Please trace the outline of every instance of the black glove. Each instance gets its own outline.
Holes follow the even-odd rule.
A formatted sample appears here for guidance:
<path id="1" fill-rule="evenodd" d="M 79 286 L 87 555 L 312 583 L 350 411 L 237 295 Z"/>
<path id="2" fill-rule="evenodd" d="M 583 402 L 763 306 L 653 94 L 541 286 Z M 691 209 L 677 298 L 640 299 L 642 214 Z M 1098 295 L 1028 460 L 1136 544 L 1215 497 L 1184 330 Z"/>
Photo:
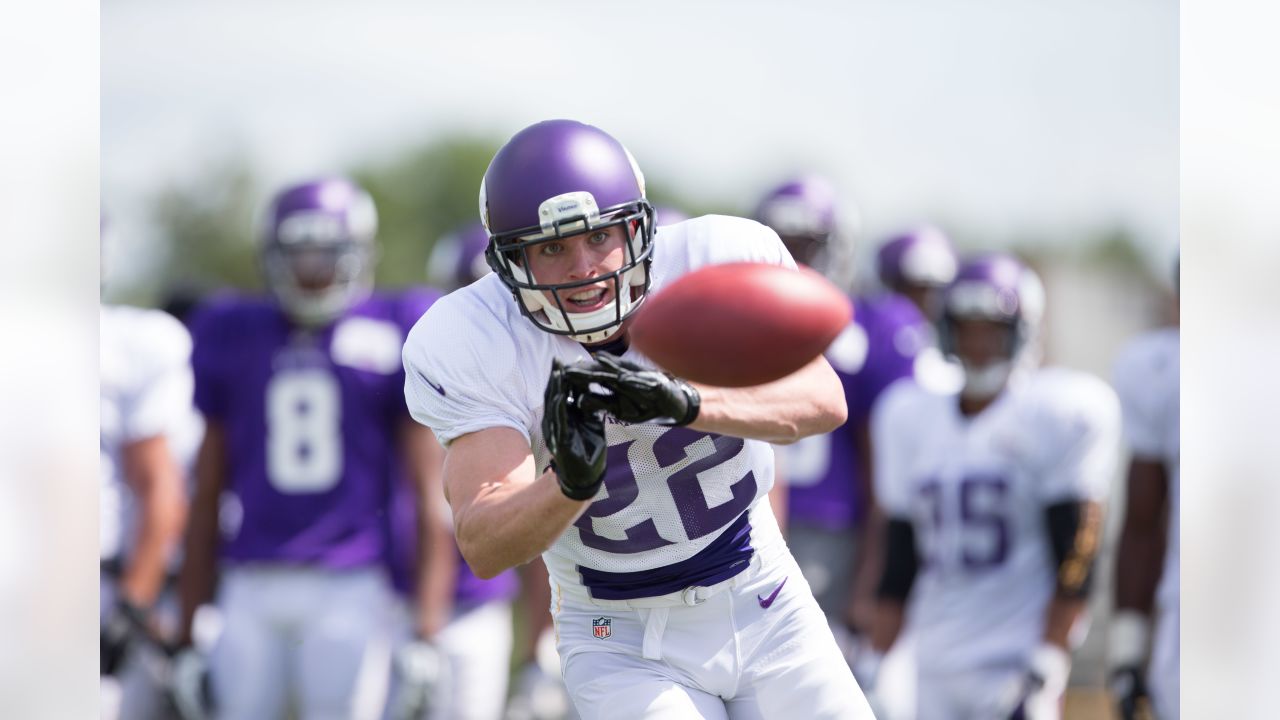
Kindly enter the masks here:
<path id="1" fill-rule="evenodd" d="M 102 621 L 100 627 L 100 675 L 115 675 L 122 665 L 137 635 L 145 625 L 145 618 L 141 610 L 125 600 L 120 600 Z"/>
<path id="2" fill-rule="evenodd" d="M 1111 673 L 1109 686 L 1116 703 L 1121 720 L 1152 720 L 1154 714 L 1142 669 L 1136 666 L 1120 667 Z"/>
<path id="3" fill-rule="evenodd" d="M 583 395 L 580 406 L 587 412 L 603 411 L 624 422 L 641 423 L 656 420 L 661 424 L 679 426 L 689 425 L 697 418 L 700 408 L 700 395 L 694 387 L 685 381 L 660 371 L 646 369 L 605 352 L 594 354 L 594 362 L 579 363 L 565 368 L 565 380 Z"/>
<path id="4" fill-rule="evenodd" d="M 553 365 L 544 396 L 543 436 L 553 460 L 552 465 L 563 493 L 573 500 L 587 500 L 593 498 L 603 481 L 607 447 L 602 413 L 585 411 L 581 406 L 582 394 L 576 391 L 574 385 L 566 381 L 567 368 L 557 360 L 553 360 Z"/>

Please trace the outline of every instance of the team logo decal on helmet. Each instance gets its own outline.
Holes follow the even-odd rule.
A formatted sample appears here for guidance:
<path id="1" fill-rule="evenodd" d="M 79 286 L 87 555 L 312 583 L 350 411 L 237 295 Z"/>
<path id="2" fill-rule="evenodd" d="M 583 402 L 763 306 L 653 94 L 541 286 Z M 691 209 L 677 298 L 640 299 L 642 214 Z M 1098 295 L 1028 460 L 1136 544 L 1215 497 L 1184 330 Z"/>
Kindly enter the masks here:
<path id="1" fill-rule="evenodd" d="M 277 194 L 268 208 L 262 224 L 262 264 L 267 284 L 288 314 L 296 321 L 307 325 L 323 324 L 334 319 L 368 295 L 372 288 L 372 270 L 377 222 L 376 209 L 370 196 L 351 181 L 341 178 L 326 178 L 289 186 Z"/>
<path id="2" fill-rule="evenodd" d="M 1043 286 L 1037 274 L 1009 254 L 989 254 L 967 261 L 959 269 L 955 279 L 944 291 L 942 317 L 939 324 L 939 344 L 943 352 L 959 359 L 964 369 L 965 383 L 962 394 L 977 397 L 989 397 L 998 393 L 1015 371 L 1036 363 L 1035 343 L 1044 310 L 1045 298 Z M 1001 359 L 983 366 L 972 366 L 956 353 L 956 322 L 962 320 L 985 320 L 1005 324 L 1009 327 L 1008 343 Z"/>
<path id="3" fill-rule="evenodd" d="M 639 308 L 650 286 L 649 268 L 655 224 L 653 207 L 646 198 L 643 176 L 631 154 L 618 141 L 598 128 L 571 120 L 547 120 L 518 132 L 496 153 L 485 174 L 479 193 L 480 215 L 491 239 L 485 254 L 489 265 L 513 294 L 522 312 L 543 331 L 567 335 L 581 342 L 600 342 L 613 335 L 629 315 Z M 623 264 L 614 272 L 578 281 L 551 284 L 531 275 L 528 250 L 541 243 L 614 226 L 622 227 L 626 235 Z M 566 298 L 576 290 L 603 282 L 613 283 L 613 302 L 587 312 L 576 313 L 566 310 Z"/>

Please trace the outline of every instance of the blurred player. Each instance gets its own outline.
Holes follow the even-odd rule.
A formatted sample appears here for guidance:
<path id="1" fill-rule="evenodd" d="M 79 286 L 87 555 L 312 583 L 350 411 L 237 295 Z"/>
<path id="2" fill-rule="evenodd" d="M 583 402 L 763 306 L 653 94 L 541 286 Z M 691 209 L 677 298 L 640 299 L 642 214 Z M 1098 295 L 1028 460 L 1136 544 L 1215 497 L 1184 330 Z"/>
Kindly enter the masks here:
<path id="1" fill-rule="evenodd" d="M 1125 433 L 1132 455 L 1128 470 L 1128 492 L 1124 522 L 1118 550 L 1115 581 L 1115 613 L 1109 631 L 1111 686 L 1124 720 L 1153 717 L 1163 720 L 1179 717 L 1179 502 L 1180 462 L 1179 329 L 1176 325 L 1140 335 L 1122 350 L 1115 367 L 1115 384 L 1123 407 Z M 1156 620 L 1156 637 L 1151 644 L 1151 619 Z"/>
<path id="2" fill-rule="evenodd" d="M 911 382 L 898 383 L 887 392 L 873 419 L 878 495 L 889 519 L 885 563 L 873 640 L 877 650 L 888 650 L 899 632 L 905 603 L 912 594 L 918 673 L 917 713 L 920 720 L 1032 718 L 1057 718 L 1068 677 L 1077 620 L 1083 612 L 1101 524 L 1101 504 L 1114 469 L 1120 421 L 1118 403 L 1111 389 L 1096 378 L 1066 369 L 1033 369 L 1036 333 L 1043 307 L 1043 290 L 1035 274 L 1008 255 L 988 255 L 966 262 L 943 296 L 941 343 L 964 367 L 965 385 L 959 393 L 938 394 Z"/>
<path id="3" fill-rule="evenodd" d="M 875 562 L 858 571 L 866 555 L 879 555 L 870 541 L 868 510 L 873 501 L 868 423 L 871 410 L 881 391 L 897 379 L 911 376 L 924 320 L 908 300 L 892 294 L 854 298 L 854 320 L 825 353 L 841 381 L 848 408 L 848 421 L 833 433 L 810 436 L 780 450 L 788 486 L 788 543 L 848 658 L 852 660 L 861 633 L 865 633 L 870 620 L 873 583 Z M 797 262 L 828 272 L 834 259 L 852 256 L 850 247 L 853 235 L 840 229 L 834 191 L 823 178 L 807 176 L 785 182 L 766 193 L 757 206 L 756 219 L 775 230 Z M 855 580 L 862 586 L 855 593 Z"/>
<path id="4" fill-rule="evenodd" d="M 485 259 L 485 250 L 488 244 L 488 235 L 481 222 L 469 223 L 438 239 L 433 247 L 427 266 L 427 277 L 434 287 L 454 289 L 468 285 L 489 273 L 490 269 Z"/>
<path id="5" fill-rule="evenodd" d="M 431 437 L 407 417 L 401 392 L 404 381 L 399 356 L 405 332 L 438 294 L 420 290 L 391 295 L 371 293 L 376 214 L 371 197 L 346 179 L 333 178 L 293 185 L 276 195 L 264 218 L 261 262 L 271 298 L 225 297 L 210 300 L 193 319 L 195 399 L 208 424 L 197 462 L 197 483 L 181 579 L 184 642 L 190 642 L 196 608 L 212 599 L 215 582 L 223 628 L 210 658 L 212 695 L 218 718 L 283 718 L 287 711 L 302 717 L 374 718 L 382 711 L 390 665 L 390 599 L 384 569 L 385 513 L 397 472 L 404 472 L 422 494 L 421 506 L 428 507 L 442 452 Z M 440 612 L 429 601 L 442 595 L 421 582 L 416 627 L 427 636 Z M 421 512 L 424 525 L 440 521 L 438 512 Z M 177 661 L 181 669 L 192 665 L 190 650 Z M 436 529 L 424 526 L 420 537 L 436 537 Z M 189 681 L 191 672 L 180 671 L 178 682 Z"/>
<path id="6" fill-rule="evenodd" d="M 451 597 L 438 598 L 431 605 L 440 614 L 429 622 L 430 631 L 414 633 L 411 610 L 416 591 L 420 562 L 419 513 L 425 510 L 415 501 L 416 491 L 410 483 L 399 482 L 394 489 L 389 521 L 390 538 L 388 559 L 393 585 L 402 599 L 393 678 L 385 716 L 391 720 L 406 720 L 410 718 L 444 718 L 497 720 L 505 702 L 513 639 L 511 600 L 516 590 L 516 575 L 511 571 L 489 580 L 478 579 L 460 559 L 452 533 L 441 486 L 436 479 L 430 511 L 439 515 L 433 526 L 445 532 L 425 545 L 429 551 L 437 541 L 448 546 L 445 558 L 433 557 L 429 572 L 450 574 L 447 582 L 435 582 L 431 587 L 452 591 Z M 488 236 L 479 222 L 459 229 L 437 241 L 427 273 L 441 287 L 452 290 L 469 284 L 490 272 L 483 258 Z"/>
<path id="7" fill-rule="evenodd" d="M 191 339 L 183 325 L 160 311 L 103 304 L 100 311 L 100 558 L 102 567 L 100 598 L 100 670 L 102 675 L 103 717 L 148 718 L 161 712 L 162 688 L 144 661 L 145 645 L 155 642 L 155 606 L 163 589 L 185 520 L 186 502 L 182 472 L 170 440 L 182 427 L 192 401 Z"/>
<path id="8" fill-rule="evenodd" d="M 881 245 L 876 254 L 876 269 L 879 280 L 886 289 L 910 299 L 925 317 L 935 322 L 942 312 L 941 298 L 942 290 L 955 278 L 958 260 L 950 239 L 936 227 L 925 225 L 906 230 L 891 237 Z"/>
<path id="9" fill-rule="evenodd" d="M 872 717 L 802 576 L 786 548 L 765 497 L 772 480 L 772 442 L 787 442 L 837 426 L 846 415 L 837 380 L 821 357 L 788 378 L 761 387 L 729 390 L 693 386 L 656 370 L 628 347 L 624 323 L 647 293 L 702 265 L 741 260 L 793 264 L 774 232 L 748 220 L 711 216 L 663 228 L 655 245 L 653 213 L 636 162 L 616 140 L 596 127 L 555 119 L 522 129 L 494 156 L 481 185 L 481 213 L 492 239 L 487 256 L 496 273 L 444 298 L 416 325 L 405 347 L 406 393 L 415 418 L 432 427 L 448 449 L 444 478 L 462 553 L 477 574 L 488 577 L 543 553 L 553 584 L 553 608 L 565 681 L 582 718 L 691 717 Z"/>

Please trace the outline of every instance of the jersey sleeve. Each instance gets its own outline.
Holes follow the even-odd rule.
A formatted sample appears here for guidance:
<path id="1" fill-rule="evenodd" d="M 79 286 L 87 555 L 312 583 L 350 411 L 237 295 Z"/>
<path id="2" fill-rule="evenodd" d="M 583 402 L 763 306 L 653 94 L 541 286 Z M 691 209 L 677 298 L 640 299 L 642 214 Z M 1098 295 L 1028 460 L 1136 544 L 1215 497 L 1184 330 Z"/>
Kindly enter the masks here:
<path id="1" fill-rule="evenodd" d="M 1124 437 L 1135 456 L 1152 459 L 1165 457 L 1167 450 L 1164 446 L 1162 429 L 1165 422 L 1162 409 L 1158 401 L 1159 395 L 1151 385 L 1152 375 L 1146 344 L 1140 338 L 1126 347 L 1117 360 L 1113 374 L 1115 388 L 1122 408 Z"/>
<path id="2" fill-rule="evenodd" d="M 514 342 L 507 329 L 480 306 L 467 303 L 463 294 L 454 293 L 433 305 L 411 330 L 404 346 L 405 398 L 411 415 L 417 422 L 432 428 L 442 445 L 447 446 L 460 436 L 493 427 L 510 427 L 529 439 L 534 422 L 534 411 L 526 400 L 528 388 L 520 369 Z"/>
<path id="3" fill-rule="evenodd" d="M 134 441 L 174 431 L 190 408 L 193 390 L 192 372 L 189 364 L 192 348 L 191 339 L 185 327 L 174 318 L 157 311 L 148 317 L 140 343 L 146 348 L 146 353 L 138 358 L 149 365 L 135 393 L 124 408 L 123 437 L 126 441 Z"/>
<path id="4" fill-rule="evenodd" d="M 877 500 L 888 517 L 904 518 L 910 515 L 908 464 L 911 452 L 910 443 L 915 431 L 912 427 L 912 399 L 920 391 L 910 379 L 903 379 L 889 386 L 873 409 L 870 420 L 870 431 L 873 453 L 875 459 L 873 481 Z"/>
<path id="5" fill-rule="evenodd" d="M 796 263 L 775 231 L 756 221 L 744 218 L 715 215 L 708 215 L 685 223 L 691 236 L 690 248 L 696 252 L 690 267 L 695 268 L 705 265 L 739 262 L 757 262 L 797 269 Z M 705 253 L 704 257 L 697 257 L 697 253 Z"/>
<path id="6" fill-rule="evenodd" d="M 1075 499 L 1101 502 L 1107 494 L 1117 466 L 1120 437 L 1120 405 L 1113 390 L 1103 382 L 1091 376 L 1081 375 L 1044 389 L 1036 408 L 1037 416 L 1033 421 L 1040 429 L 1039 436 L 1042 440 L 1040 499 L 1047 504 Z"/>

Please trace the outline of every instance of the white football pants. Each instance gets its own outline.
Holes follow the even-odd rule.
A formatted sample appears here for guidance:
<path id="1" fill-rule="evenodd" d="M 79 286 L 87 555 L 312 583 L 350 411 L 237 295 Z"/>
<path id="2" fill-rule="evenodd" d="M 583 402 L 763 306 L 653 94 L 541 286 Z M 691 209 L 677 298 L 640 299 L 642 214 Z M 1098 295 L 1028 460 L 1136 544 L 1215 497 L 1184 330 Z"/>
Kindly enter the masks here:
<path id="1" fill-rule="evenodd" d="M 223 619 L 222 632 L 212 651 L 210 671 L 218 719 L 231 720 L 271 720 L 284 717 L 288 706 L 300 720 L 377 718 L 382 709 L 390 667 L 391 595 L 383 572 L 377 567 L 345 571 L 283 566 L 245 566 L 224 569 L 217 603 Z"/>
<path id="2" fill-rule="evenodd" d="M 631 601 L 591 601 L 553 584 L 553 611 L 565 683 L 582 720 L 622 720 L 628 718 L 705 718 L 741 720 L 784 718 L 872 720 L 873 714 L 842 656 L 814 596 L 789 551 L 762 565 L 757 555 L 741 574 L 714 586 L 670 594 L 665 600 L 647 598 Z"/>

